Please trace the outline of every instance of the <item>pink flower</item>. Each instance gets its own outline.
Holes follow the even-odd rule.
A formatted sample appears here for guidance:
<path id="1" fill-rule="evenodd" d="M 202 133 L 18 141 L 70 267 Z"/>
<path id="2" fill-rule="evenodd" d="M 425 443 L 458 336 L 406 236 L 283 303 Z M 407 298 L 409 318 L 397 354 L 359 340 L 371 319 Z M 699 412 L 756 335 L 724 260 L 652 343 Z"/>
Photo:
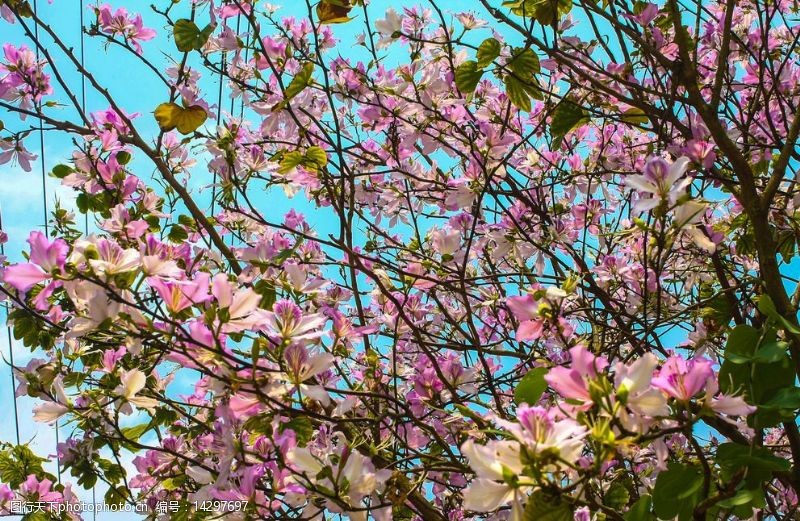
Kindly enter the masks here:
<path id="1" fill-rule="evenodd" d="M 285 299 L 276 302 L 273 306 L 273 312 L 261 312 L 261 318 L 260 329 L 268 333 L 275 335 L 285 340 L 292 340 L 297 341 L 317 338 L 325 332 L 320 328 L 328 319 L 322 315 L 316 314 L 304 315 L 302 309 L 293 302 Z"/>
<path id="2" fill-rule="evenodd" d="M 538 304 L 531 294 L 529 295 L 510 297 L 505 300 L 508 307 L 514 315 L 520 322 L 516 332 L 516 339 L 519 341 L 534 341 L 541 337 L 544 329 L 544 324 L 538 314 Z"/>
<path id="3" fill-rule="evenodd" d="M 670 356 L 663 365 L 657 376 L 653 378 L 652 385 L 662 390 L 670 396 L 682 401 L 687 401 L 693 397 L 705 387 L 709 378 L 713 377 L 713 369 L 710 361 L 701 357 L 687 360 L 679 356 Z"/>
<path id="4" fill-rule="evenodd" d="M 579 457 L 584 445 L 583 439 L 587 434 L 586 429 L 573 420 L 569 419 L 556 420 L 551 412 L 541 407 L 531 407 L 523 404 L 517 410 L 517 416 L 518 422 L 511 422 L 496 418 L 496 423 L 512 433 L 519 442 L 528 448 L 532 455 L 546 454 L 550 455 L 554 454 L 566 461 L 574 461 Z"/>
<path id="5" fill-rule="evenodd" d="M 31 246 L 30 262 L 13 265 L 6 268 L 3 274 L 4 281 L 20 291 L 26 291 L 39 282 L 50 279 L 54 272 L 60 272 L 64 265 L 69 247 L 63 240 L 58 239 L 51 244 L 41 232 L 33 231 L 27 241 Z"/>
<path id="6" fill-rule="evenodd" d="M 96 11 L 101 30 L 111 35 L 119 35 L 126 39 L 137 52 L 141 54 L 142 50 L 140 42 L 151 40 L 156 36 L 155 30 L 143 27 L 142 17 L 138 14 L 132 17 L 129 16 L 128 11 L 124 8 L 120 8 L 112 12 L 112 7 L 106 4 L 95 9 Z"/>
<path id="7" fill-rule="evenodd" d="M 52 490 L 53 482 L 45 478 L 40 482 L 34 474 L 30 474 L 25 481 L 20 487 L 21 494 L 28 499 L 35 499 L 37 501 L 47 503 L 57 503 L 62 502 L 62 497 L 61 493 Z"/>
<path id="8" fill-rule="evenodd" d="M 170 312 L 177 313 L 193 305 L 199 304 L 207 301 L 212 297 L 208 292 L 209 288 L 210 276 L 204 272 L 200 272 L 194 280 L 181 280 L 167 279 L 159 277 L 150 277 L 147 279 L 149 284 L 157 292 L 164 302 Z"/>
<path id="9" fill-rule="evenodd" d="M 721 395 L 716 396 L 719 389 L 718 383 L 715 378 L 709 378 L 706 388 L 706 405 L 711 408 L 714 412 L 731 416 L 746 416 L 755 412 L 757 408 L 746 403 L 742 396 Z"/>
<path id="10" fill-rule="evenodd" d="M 6 73 L 0 79 L 2 98 L 11 101 L 15 99 L 20 102 L 22 108 L 30 106 L 32 101 L 39 101 L 44 95 L 52 93 L 52 88 L 50 84 L 50 77 L 42 72 L 43 62 L 38 61 L 34 52 L 25 46 L 16 47 L 11 44 L 5 44 L 3 47 L 5 63 L 0 64 L 0 74 Z"/>
<path id="11" fill-rule="evenodd" d="M 545 378 L 550 387 L 567 399 L 573 399 L 587 402 L 591 401 L 588 385 L 589 380 L 596 377 L 598 373 L 608 366 L 608 361 L 603 357 L 596 357 L 583 346 L 579 345 L 570 349 L 571 367 L 556 367 L 550 370 Z"/>
<path id="12" fill-rule="evenodd" d="M 38 156 L 28 151 L 21 141 L 11 142 L 13 141 L 0 140 L 0 165 L 8 163 L 17 163 L 26 173 L 32 170 L 31 162 L 36 160 Z"/>

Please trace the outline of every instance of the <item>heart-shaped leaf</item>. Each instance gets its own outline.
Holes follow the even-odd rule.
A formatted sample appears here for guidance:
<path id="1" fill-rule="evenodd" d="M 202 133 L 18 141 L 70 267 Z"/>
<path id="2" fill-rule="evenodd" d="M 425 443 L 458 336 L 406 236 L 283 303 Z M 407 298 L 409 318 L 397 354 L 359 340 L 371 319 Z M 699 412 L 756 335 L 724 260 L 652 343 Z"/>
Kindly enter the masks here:
<path id="1" fill-rule="evenodd" d="M 316 11 L 320 24 L 327 24 L 344 23 L 350 21 L 351 19 L 348 15 L 352 8 L 348 0 L 322 0 L 317 6 Z"/>
<path id="2" fill-rule="evenodd" d="M 207 113 L 203 107 L 196 105 L 185 108 L 175 103 L 163 103 L 158 106 L 154 112 L 154 116 L 160 127 L 164 132 L 176 129 L 182 134 L 187 135 L 197 130 L 207 120 Z"/>
<path id="3" fill-rule="evenodd" d="M 181 19 L 175 22 L 173 29 L 173 33 L 177 48 L 182 52 L 188 52 L 192 50 L 199 50 L 204 46 L 214 29 L 213 25 L 209 24 L 201 31 L 193 21 L 186 19 Z"/>
<path id="4" fill-rule="evenodd" d="M 471 60 L 465 62 L 458 66 L 455 72 L 455 83 L 459 90 L 464 94 L 470 94 L 475 90 L 483 74 L 483 70 L 479 69 L 476 61 Z"/>
<path id="5" fill-rule="evenodd" d="M 589 122 L 590 120 L 588 112 L 580 105 L 564 97 L 554 109 L 550 130 L 553 137 L 554 143 L 559 143 L 564 136 L 573 129 Z"/>
<path id="6" fill-rule="evenodd" d="M 488 38 L 482 42 L 477 51 L 477 67 L 481 69 L 491 64 L 499 55 L 501 51 L 501 45 L 499 41 L 494 38 Z"/>

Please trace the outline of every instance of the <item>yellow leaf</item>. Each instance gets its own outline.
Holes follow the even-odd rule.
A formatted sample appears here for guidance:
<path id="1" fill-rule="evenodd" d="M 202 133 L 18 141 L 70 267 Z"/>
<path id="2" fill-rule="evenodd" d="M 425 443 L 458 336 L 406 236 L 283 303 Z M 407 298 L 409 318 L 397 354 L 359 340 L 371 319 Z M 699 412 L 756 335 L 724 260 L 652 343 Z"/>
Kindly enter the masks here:
<path id="1" fill-rule="evenodd" d="M 649 123 L 649 119 L 646 113 L 641 109 L 634 107 L 632 107 L 623 112 L 620 119 L 624 122 L 635 125 L 645 125 Z"/>
<path id="2" fill-rule="evenodd" d="M 160 127 L 164 131 L 169 131 L 177 128 L 180 133 L 186 135 L 195 131 L 207 120 L 207 113 L 201 106 L 195 105 L 185 108 L 175 103 L 163 103 L 158 106 L 154 112 L 154 116 Z"/>
<path id="3" fill-rule="evenodd" d="M 345 23 L 351 20 L 348 14 L 352 8 L 347 0 L 329 1 L 323 0 L 317 5 L 316 12 L 321 24 Z"/>

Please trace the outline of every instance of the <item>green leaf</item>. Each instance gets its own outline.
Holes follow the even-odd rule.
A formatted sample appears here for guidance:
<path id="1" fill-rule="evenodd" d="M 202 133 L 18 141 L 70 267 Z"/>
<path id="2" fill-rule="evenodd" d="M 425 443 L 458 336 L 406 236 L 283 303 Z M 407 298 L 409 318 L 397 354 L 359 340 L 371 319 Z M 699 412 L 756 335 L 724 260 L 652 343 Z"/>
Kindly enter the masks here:
<path id="1" fill-rule="evenodd" d="M 107 505 L 121 505 L 125 503 L 126 496 L 122 488 L 112 486 L 108 488 L 108 489 L 104 496 L 104 500 Z"/>
<path id="2" fill-rule="evenodd" d="M 303 163 L 304 155 L 299 151 L 291 151 L 284 154 L 280 161 L 280 166 L 277 171 L 280 174 L 284 175 Z"/>
<path id="3" fill-rule="evenodd" d="M 460 92 L 464 94 L 470 94 L 474 92 L 484 73 L 484 70 L 478 68 L 478 62 L 471 60 L 465 62 L 458 66 L 455 72 L 455 83 Z"/>
<path id="4" fill-rule="evenodd" d="M 770 363 L 779 361 L 788 356 L 788 343 L 779 341 L 765 343 L 760 347 L 753 358 L 754 362 Z"/>
<path id="5" fill-rule="evenodd" d="M 617 511 L 628 505 L 630 498 L 630 492 L 624 481 L 618 479 L 611 484 L 603 497 L 603 504 Z"/>
<path id="6" fill-rule="evenodd" d="M 327 153 L 320 147 L 316 146 L 312 146 L 304 152 L 297 150 L 280 153 L 279 158 L 280 167 L 277 172 L 281 174 L 286 174 L 296 167 L 301 165 L 310 171 L 318 172 L 328 164 L 328 160 Z"/>
<path id="7" fill-rule="evenodd" d="M 550 496 L 541 490 L 537 490 L 528 499 L 523 516 L 523 521 L 573 521 L 574 516 L 571 506 L 556 496 Z"/>
<path id="8" fill-rule="evenodd" d="M 188 233 L 184 227 L 176 224 L 177 225 L 172 225 L 168 234 L 168 239 L 172 242 L 176 244 L 180 244 L 186 242 L 188 239 Z"/>
<path id="9" fill-rule="evenodd" d="M 568 133 L 575 128 L 590 121 L 588 112 L 581 106 L 564 97 L 558 104 L 553 111 L 550 131 L 554 141 L 560 143 L 561 139 Z"/>
<path id="10" fill-rule="evenodd" d="M 205 109 L 199 105 L 193 105 L 189 107 L 184 107 L 174 103 L 170 102 L 160 104 L 155 110 L 153 114 L 162 131 L 167 132 L 177 128 L 180 133 L 184 135 L 190 134 L 196 131 L 206 120 L 208 115 Z"/>
<path id="11" fill-rule="evenodd" d="M 700 501 L 702 493 L 703 475 L 700 468 L 694 466 L 672 463 L 667 470 L 659 473 L 653 491 L 653 504 L 656 515 L 661 519 L 673 519 L 678 516 L 681 520 L 689 519 L 696 504 Z"/>
<path id="12" fill-rule="evenodd" d="M 201 31 L 193 21 L 186 19 L 177 20 L 173 28 L 173 33 L 176 45 L 179 51 L 184 52 L 188 52 L 192 50 L 199 50 L 205 45 L 214 29 L 213 25 L 209 24 Z"/>
<path id="13" fill-rule="evenodd" d="M 788 388 L 781 388 L 767 401 L 759 405 L 760 408 L 783 410 L 787 411 L 787 416 L 792 417 L 797 409 L 800 409 L 800 388 L 794 387 Z"/>
<path id="14" fill-rule="evenodd" d="M 141 437 L 151 426 L 150 422 L 142 423 L 142 424 L 131 427 L 127 427 L 121 428 L 121 432 L 126 439 L 133 441 L 138 441 Z"/>
<path id="15" fill-rule="evenodd" d="M 530 370 L 520 381 L 514 391 L 514 402 L 517 404 L 526 403 L 530 405 L 535 405 L 539 400 L 547 387 L 547 383 L 545 377 L 549 370 L 544 367 L 537 367 Z"/>
<path id="16" fill-rule="evenodd" d="M 483 69 L 489 65 L 500 55 L 501 49 L 501 45 L 499 41 L 494 38 L 488 38 L 481 43 L 477 51 L 477 68 Z"/>
<path id="17" fill-rule="evenodd" d="M 307 62 L 299 72 L 294 77 L 285 89 L 284 94 L 284 101 L 276 105 L 272 110 L 279 110 L 286 107 L 287 103 L 312 84 L 312 77 L 314 70 L 314 62 Z"/>
<path id="18" fill-rule="evenodd" d="M 623 516 L 625 521 L 648 521 L 652 520 L 654 516 L 651 514 L 652 498 L 650 495 L 642 495 Z"/>
<path id="19" fill-rule="evenodd" d="M 764 497 L 763 491 L 757 490 L 742 489 L 738 491 L 736 495 L 730 498 L 723 500 L 718 503 L 718 506 L 728 509 L 744 505 L 747 505 L 760 500 Z"/>
<path id="20" fill-rule="evenodd" d="M 255 292 L 262 296 L 259 307 L 265 309 L 272 309 L 273 306 L 277 299 L 276 287 L 271 283 L 262 279 L 255 284 L 254 289 Z"/>
<path id="21" fill-rule="evenodd" d="M 744 325 L 739 325 L 730 333 L 725 352 L 725 360 L 719 371 L 720 390 L 726 394 L 736 394 L 741 393 L 747 402 L 759 406 L 757 413 L 748 417 L 748 424 L 762 428 L 776 425 L 785 419 L 785 413 L 778 407 L 766 405 L 780 390 L 794 387 L 795 377 L 794 368 L 788 356 L 781 355 L 779 346 L 783 343 L 776 341 L 776 331 L 769 327 L 766 332 Z"/>
<path id="22" fill-rule="evenodd" d="M 44 475 L 44 471 L 41 463 L 47 460 L 38 456 L 26 445 L 16 445 L 7 450 L 0 452 L 0 481 L 7 484 L 13 489 L 18 488 L 27 478 L 31 473 L 41 479 Z"/>
<path id="23" fill-rule="evenodd" d="M 730 333 L 727 340 L 724 353 L 725 359 L 730 361 L 735 364 L 743 364 L 752 361 L 755 348 L 759 343 L 761 332 L 749 325 L 741 324 L 733 328 Z"/>
<path id="24" fill-rule="evenodd" d="M 305 446 L 310 441 L 314 431 L 313 425 L 308 417 L 299 416 L 291 419 L 289 422 L 281 424 L 280 429 L 281 433 L 288 429 L 290 429 L 295 432 L 297 441 L 300 446 Z"/>
<path id="25" fill-rule="evenodd" d="M 548 26 L 552 25 L 559 17 L 568 13 L 572 9 L 572 4 L 571 0 L 506 0 L 503 4 L 504 7 L 510 7 L 513 13 L 517 15 L 536 19 L 540 24 Z"/>
<path id="26" fill-rule="evenodd" d="M 312 146 L 306 152 L 304 165 L 305 167 L 315 171 L 319 171 L 327 165 L 328 161 L 327 153 L 319 146 Z"/>
<path id="27" fill-rule="evenodd" d="M 54 167 L 52 172 L 54 177 L 62 179 L 74 171 L 70 166 L 59 164 Z"/>
<path id="28" fill-rule="evenodd" d="M 778 313 L 773 301 L 768 295 L 762 295 L 758 298 L 757 305 L 759 310 L 768 317 L 779 322 L 786 330 L 794 334 L 800 334 L 800 329 Z"/>
<path id="29" fill-rule="evenodd" d="M 540 64 L 538 56 L 530 49 L 516 48 L 512 54 L 512 59 L 508 65 L 512 72 L 523 81 L 540 72 Z"/>
<path id="30" fill-rule="evenodd" d="M 735 470 L 744 467 L 756 470 L 783 471 L 788 471 L 791 465 L 788 460 L 775 456 L 770 450 L 763 447 L 752 447 L 747 445 L 730 442 L 719 445 L 716 455 L 717 459 L 717 463 L 720 467 Z"/>
<path id="31" fill-rule="evenodd" d="M 505 79 L 506 94 L 513 105 L 523 111 L 529 112 L 531 109 L 532 86 L 522 81 L 511 75 L 507 75 Z"/>
<path id="32" fill-rule="evenodd" d="M 788 471 L 791 465 L 789 461 L 775 456 L 770 450 L 763 447 L 754 447 L 730 442 L 722 444 L 717 448 L 716 457 L 716 463 L 720 467 L 722 479 L 729 480 L 740 469 L 747 468 L 747 473 L 745 483 L 747 488 L 760 488 L 761 484 L 771 478 L 773 472 Z"/>
<path id="33" fill-rule="evenodd" d="M 645 112 L 641 109 L 635 107 L 631 107 L 622 113 L 620 117 L 621 121 L 634 125 L 644 125 L 649 123 L 649 119 Z"/>
<path id="34" fill-rule="evenodd" d="M 348 1 L 342 1 L 340 2 L 328 0 L 323 0 L 316 6 L 316 12 L 321 25 L 327 24 L 344 23 L 349 21 L 352 19 L 348 15 L 353 6 L 350 6 Z"/>
<path id="35" fill-rule="evenodd" d="M 118 163 L 123 166 L 128 164 L 132 158 L 132 156 L 130 152 L 125 151 L 121 151 L 117 154 L 116 158 Z"/>

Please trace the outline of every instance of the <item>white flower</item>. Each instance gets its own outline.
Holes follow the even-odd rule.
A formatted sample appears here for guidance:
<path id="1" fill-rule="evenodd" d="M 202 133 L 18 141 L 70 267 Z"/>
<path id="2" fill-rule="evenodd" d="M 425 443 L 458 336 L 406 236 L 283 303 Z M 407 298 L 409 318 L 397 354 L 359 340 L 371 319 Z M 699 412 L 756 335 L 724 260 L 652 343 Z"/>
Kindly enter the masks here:
<path id="1" fill-rule="evenodd" d="M 333 364 L 335 358 L 330 353 L 311 353 L 304 347 L 298 344 L 292 344 L 285 349 L 284 356 L 288 371 L 287 378 L 297 385 L 302 395 L 309 397 L 320 402 L 324 407 L 330 403 L 329 395 L 322 386 L 305 384 L 306 381 L 328 370 Z"/>
<path id="2" fill-rule="evenodd" d="M 664 200 L 674 205 L 691 182 L 691 178 L 680 179 L 684 176 L 690 162 L 690 158 L 684 157 L 679 158 L 671 165 L 661 157 L 651 159 L 646 163 L 643 175 L 626 176 L 625 184 L 639 191 L 639 197 L 633 207 L 634 212 L 642 212 L 655 208 Z"/>
<path id="3" fill-rule="evenodd" d="M 308 448 L 294 447 L 287 452 L 287 460 L 291 465 L 303 477 L 297 476 L 301 483 L 305 482 L 313 486 L 318 486 L 341 491 L 341 497 L 349 506 L 359 509 L 352 512 L 336 503 L 326 501 L 326 508 L 332 512 L 340 513 L 346 511 L 351 520 L 366 519 L 362 514 L 362 500 L 383 488 L 383 484 L 387 480 L 391 473 L 385 470 L 377 471 L 369 458 L 344 445 L 336 454 L 331 454 L 326 457 L 314 455 Z M 331 472 L 320 474 L 325 467 L 330 467 Z M 332 460 L 331 456 L 337 456 L 336 460 Z M 331 461 L 337 461 L 336 465 Z"/>
<path id="4" fill-rule="evenodd" d="M 141 371 L 137 369 L 127 371 L 123 371 L 120 378 L 121 384 L 115 389 L 115 393 L 121 396 L 125 403 L 120 409 L 126 412 L 131 413 L 129 403 L 138 407 L 150 410 L 154 409 L 159 403 L 155 399 L 136 395 L 145 387 L 146 379 L 146 375 Z"/>
<path id="5" fill-rule="evenodd" d="M 44 422 L 52 424 L 69 411 L 68 407 L 56 402 L 47 402 L 37 405 L 33 408 L 34 416 L 34 420 L 38 422 Z"/>
<path id="6" fill-rule="evenodd" d="M 520 460 L 520 444 L 513 441 L 492 441 L 484 445 L 477 445 L 470 438 L 461 447 L 461 453 L 468 458 L 470 466 L 476 473 L 476 477 L 467 489 L 463 491 L 464 499 L 463 507 L 467 510 L 478 512 L 489 512 L 495 510 L 508 503 L 512 502 L 512 519 L 517 519 L 523 512 L 522 503 L 532 489 L 532 483 L 528 483 L 528 478 L 520 477 L 518 481 L 521 486 L 513 487 L 504 480 L 507 474 L 518 475 L 522 472 L 523 466 Z"/>
<path id="7" fill-rule="evenodd" d="M 69 411 L 69 407 L 70 401 L 65 392 L 63 385 L 62 377 L 59 375 L 53 380 L 53 393 L 56 401 L 49 401 L 38 405 L 33 408 L 34 416 L 34 420 L 40 422 L 44 422 L 52 424 Z"/>
<path id="8" fill-rule="evenodd" d="M 642 432 L 648 423 L 642 416 L 650 418 L 665 416 L 670 413 L 664 393 L 651 386 L 652 375 L 659 362 L 656 356 L 651 353 L 647 353 L 630 365 L 618 364 L 615 369 L 615 386 L 617 390 L 617 397 L 623 401 L 627 408 L 622 408 L 619 413 L 619 417 L 626 429 L 636 432 Z"/>
<path id="9" fill-rule="evenodd" d="M 675 211 L 675 226 L 689 236 L 697 246 L 709 253 L 713 253 L 716 249 L 716 244 L 710 239 L 706 235 L 696 224 L 699 222 L 706 210 L 706 203 L 698 201 L 688 201 L 678 207 Z"/>
<path id="10" fill-rule="evenodd" d="M 375 21 L 375 27 L 381 37 L 377 44 L 377 48 L 383 48 L 388 46 L 395 38 L 395 34 L 400 32 L 402 28 L 402 18 L 394 9 L 390 8 L 386 13 L 386 18 Z"/>
<path id="11" fill-rule="evenodd" d="M 554 455 L 567 462 L 573 462 L 577 460 L 584 447 L 583 439 L 587 434 L 586 429 L 573 420 L 569 419 L 556 420 L 549 410 L 539 407 L 530 407 L 522 404 L 517 410 L 518 423 L 495 418 L 495 423 L 509 431 L 523 444 L 527 447 L 529 454 L 536 455 Z"/>

